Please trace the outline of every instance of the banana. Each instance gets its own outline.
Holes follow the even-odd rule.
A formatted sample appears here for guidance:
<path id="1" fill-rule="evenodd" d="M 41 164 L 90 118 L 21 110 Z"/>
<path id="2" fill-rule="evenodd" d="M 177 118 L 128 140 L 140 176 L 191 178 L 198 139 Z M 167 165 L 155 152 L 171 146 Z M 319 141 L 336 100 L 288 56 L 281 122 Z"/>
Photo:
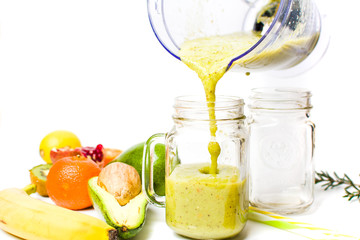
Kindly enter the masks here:
<path id="1" fill-rule="evenodd" d="M 111 240 L 117 240 L 117 230 L 108 225 L 103 221 L 97 218 L 84 214 L 53 205 L 31 197 L 27 194 L 30 191 L 14 188 L 11 188 L 0 191 L 0 228 L 9 233 L 24 239 L 35 240 Z"/>

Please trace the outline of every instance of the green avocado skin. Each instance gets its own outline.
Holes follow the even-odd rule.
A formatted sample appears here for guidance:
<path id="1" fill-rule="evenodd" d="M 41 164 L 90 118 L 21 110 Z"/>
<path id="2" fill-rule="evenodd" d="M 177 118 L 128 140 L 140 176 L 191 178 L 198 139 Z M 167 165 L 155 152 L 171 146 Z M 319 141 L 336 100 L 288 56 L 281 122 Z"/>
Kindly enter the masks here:
<path id="1" fill-rule="evenodd" d="M 143 224 L 144 226 L 147 207 L 147 201 L 145 196 L 140 196 L 141 192 L 138 196 L 141 200 L 132 206 L 133 208 L 131 212 L 128 212 L 128 214 L 138 214 L 138 220 L 136 225 L 132 226 L 121 225 L 114 220 L 115 217 L 111 215 L 113 215 L 115 211 L 111 211 L 112 206 L 109 205 L 109 202 L 107 202 L 107 198 L 102 195 L 99 190 L 100 187 L 97 184 L 97 177 L 93 177 L 95 178 L 90 179 L 88 183 L 88 188 L 90 197 L 92 201 L 94 209 L 98 211 L 103 217 L 107 224 L 117 229 L 118 235 L 118 239 L 128 239 L 133 237 L 142 230 Z M 116 205 L 120 209 L 124 207 Z M 139 214 L 139 208 L 142 209 Z M 130 201 L 128 204 L 132 204 Z"/>
<path id="2" fill-rule="evenodd" d="M 156 194 L 160 196 L 165 196 L 165 145 L 160 143 L 155 145 L 153 157 L 154 167 L 154 189 Z M 130 165 L 134 167 L 142 178 L 142 169 L 143 155 L 144 147 L 145 143 L 143 142 L 135 145 L 126 150 L 122 153 L 114 160 L 110 164 L 113 162 L 122 162 Z"/>

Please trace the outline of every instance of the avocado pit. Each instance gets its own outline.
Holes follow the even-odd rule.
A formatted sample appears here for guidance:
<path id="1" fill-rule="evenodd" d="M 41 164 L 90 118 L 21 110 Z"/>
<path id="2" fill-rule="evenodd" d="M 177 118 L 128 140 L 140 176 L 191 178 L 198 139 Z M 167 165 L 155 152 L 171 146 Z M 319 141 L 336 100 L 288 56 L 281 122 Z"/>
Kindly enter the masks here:
<path id="1" fill-rule="evenodd" d="M 126 205 L 129 201 L 138 195 L 141 191 L 141 180 L 139 175 L 135 168 L 127 164 L 119 162 L 115 162 L 106 166 L 100 173 L 98 179 L 97 184 L 106 191 L 115 197 L 119 204 L 122 206 Z"/>

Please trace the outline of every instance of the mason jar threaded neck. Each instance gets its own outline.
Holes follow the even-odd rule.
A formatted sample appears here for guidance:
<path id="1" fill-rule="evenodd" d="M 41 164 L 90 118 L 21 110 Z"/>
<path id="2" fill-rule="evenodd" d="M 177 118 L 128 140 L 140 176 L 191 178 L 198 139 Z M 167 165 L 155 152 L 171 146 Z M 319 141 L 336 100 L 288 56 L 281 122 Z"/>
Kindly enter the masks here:
<path id="1" fill-rule="evenodd" d="M 173 115 L 173 119 L 180 120 L 192 120 L 209 121 L 209 110 L 215 110 L 216 121 L 223 120 L 234 120 L 238 119 L 245 118 L 244 111 L 244 100 L 238 97 L 232 96 L 216 96 L 216 102 L 207 102 L 204 96 L 190 95 L 175 97 L 175 102 L 173 106 L 175 111 Z"/>
<path id="2" fill-rule="evenodd" d="M 311 102 L 311 98 L 312 94 L 309 90 L 302 88 L 256 88 L 251 90 L 250 102 L 249 108 L 252 109 L 275 110 L 310 110 L 312 107 Z"/>

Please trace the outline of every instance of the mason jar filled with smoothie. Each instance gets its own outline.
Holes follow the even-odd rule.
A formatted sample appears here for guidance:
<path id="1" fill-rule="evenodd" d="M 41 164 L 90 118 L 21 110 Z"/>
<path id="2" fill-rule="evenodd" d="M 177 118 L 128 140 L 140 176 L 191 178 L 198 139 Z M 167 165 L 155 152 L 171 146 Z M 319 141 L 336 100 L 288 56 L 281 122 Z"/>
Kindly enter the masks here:
<path id="1" fill-rule="evenodd" d="M 149 200 L 155 205 L 166 208 L 166 224 L 177 233 L 184 236 L 197 239 L 222 239 L 234 236 L 240 233 L 246 224 L 249 203 L 248 196 L 248 176 L 247 149 L 248 131 L 245 121 L 243 100 L 236 97 L 218 96 L 214 102 L 208 101 L 203 96 L 183 96 L 175 99 L 173 119 L 175 126 L 167 133 L 154 135 L 146 142 L 143 169 L 143 187 Z M 165 199 L 154 192 L 152 184 L 152 151 L 158 142 L 165 143 L 166 148 L 166 182 Z"/>

